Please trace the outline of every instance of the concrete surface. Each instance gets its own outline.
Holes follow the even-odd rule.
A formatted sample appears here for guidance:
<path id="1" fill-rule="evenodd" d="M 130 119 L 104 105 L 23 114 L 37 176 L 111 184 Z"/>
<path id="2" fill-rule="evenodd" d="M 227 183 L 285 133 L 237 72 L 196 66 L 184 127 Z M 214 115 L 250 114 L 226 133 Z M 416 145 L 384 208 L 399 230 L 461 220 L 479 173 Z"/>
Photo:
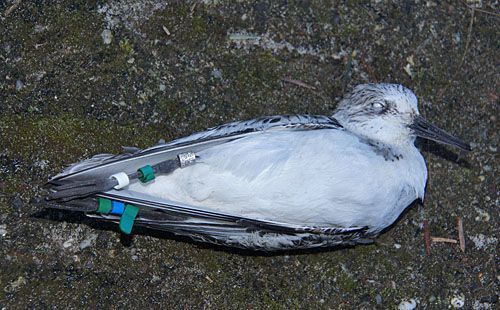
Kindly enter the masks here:
<path id="1" fill-rule="evenodd" d="M 233 1 L 83 0 L 33 1 L 3 0 L 0 7 L 0 309 L 29 308 L 137 308 L 222 308 L 441 309 L 457 307 L 480 309 L 498 309 L 498 250 L 499 226 L 498 169 L 499 9 L 495 1 Z M 405 84 L 419 96 L 421 111 L 428 119 L 460 137 L 473 142 L 474 150 L 467 154 L 431 143 L 421 143 L 431 174 L 424 206 L 415 205 L 373 245 L 323 251 L 266 255 L 235 251 L 199 244 L 167 235 L 141 231 L 131 237 L 122 237 L 115 226 L 92 222 L 76 214 L 43 210 L 34 202 L 43 195 L 43 182 L 69 164 L 100 152 L 120 152 L 122 145 L 144 147 L 229 121 L 279 113 L 330 114 L 342 94 L 358 83 L 383 81 Z M 456 244 L 432 243 L 430 256 L 425 253 L 422 224 L 427 219 L 432 236 L 457 239 L 456 217 L 463 219 L 466 247 L 464 254 Z M 305 84 L 284 82 L 285 77 Z"/>

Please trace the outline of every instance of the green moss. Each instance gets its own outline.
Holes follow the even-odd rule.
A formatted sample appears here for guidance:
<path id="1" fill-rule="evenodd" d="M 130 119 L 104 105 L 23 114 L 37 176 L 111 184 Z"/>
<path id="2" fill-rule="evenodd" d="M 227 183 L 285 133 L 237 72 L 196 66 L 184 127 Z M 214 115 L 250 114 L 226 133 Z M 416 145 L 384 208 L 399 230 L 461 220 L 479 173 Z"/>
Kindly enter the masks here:
<path id="1" fill-rule="evenodd" d="M 50 32 L 58 32 L 53 34 L 59 37 L 58 41 L 66 45 L 75 46 L 81 45 L 82 43 L 92 45 L 101 41 L 100 32 L 97 31 L 99 25 L 93 23 L 89 23 L 89 11 L 81 10 L 74 10 L 70 11 L 64 10 L 56 6 L 50 6 L 45 13 L 54 17 L 51 20 L 48 30 Z M 94 20 L 98 20 L 96 15 Z"/>
<path id="2" fill-rule="evenodd" d="M 202 16 L 193 16 L 192 19 L 192 26 L 194 33 L 198 35 L 202 34 L 206 32 L 207 26 L 205 20 Z"/>
<path id="3" fill-rule="evenodd" d="M 344 23 L 338 30 L 338 35 L 342 38 L 348 38 L 356 36 L 360 33 L 360 27 L 357 25 L 346 23 Z"/>
<path id="4" fill-rule="evenodd" d="M 132 54 L 134 51 L 133 45 L 131 44 L 127 38 L 126 38 L 119 40 L 119 46 L 122 51 L 126 54 Z"/>
<path id="5" fill-rule="evenodd" d="M 343 272 L 338 274 L 337 275 L 337 282 L 341 290 L 348 293 L 354 293 L 356 289 L 359 285 L 359 283 L 349 275 L 347 273 Z"/>
<path id="6" fill-rule="evenodd" d="M 270 52 L 264 51 L 256 51 L 256 55 L 255 59 L 244 59 L 242 62 L 241 58 L 236 58 L 232 56 L 228 56 L 225 63 L 223 64 L 225 73 L 227 71 L 230 78 L 231 78 L 238 89 L 243 92 L 259 92 L 268 89 L 273 89 L 277 87 L 281 77 L 280 68 L 282 61 L 273 56 Z"/>
<path id="7" fill-rule="evenodd" d="M 55 117 L 45 116 L 38 116 L 26 117 L 14 115 L 5 116 L 0 118 L 0 137 L 7 152 L 7 156 L 23 162 L 28 165 L 41 161 L 48 161 L 53 169 L 62 164 L 60 159 L 65 159 L 67 164 L 83 156 L 90 156 L 96 153 L 115 152 L 120 152 L 121 145 L 137 145 L 141 147 L 153 144 L 158 138 L 154 128 L 149 129 L 142 127 L 117 125 L 109 122 L 92 119 L 75 118 L 71 115 L 67 114 Z M 40 132 L 44 133 L 43 139 L 38 136 Z M 82 145 L 87 146 L 82 149 Z"/>

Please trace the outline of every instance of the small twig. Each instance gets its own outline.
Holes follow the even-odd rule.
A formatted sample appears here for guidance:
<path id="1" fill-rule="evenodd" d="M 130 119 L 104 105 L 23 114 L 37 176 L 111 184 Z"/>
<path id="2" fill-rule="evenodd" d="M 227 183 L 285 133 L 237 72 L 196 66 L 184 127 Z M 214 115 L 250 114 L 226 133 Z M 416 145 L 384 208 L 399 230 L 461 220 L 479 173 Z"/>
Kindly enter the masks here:
<path id="1" fill-rule="evenodd" d="M 190 9 L 189 17 L 192 17 L 194 13 L 195 9 L 197 5 L 197 2 L 194 2 Z"/>
<path id="2" fill-rule="evenodd" d="M 323 94 L 321 90 L 317 90 L 317 88 L 313 86 L 307 84 L 299 80 L 292 79 L 288 77 L 285 77 L 281 79 L 283 82 L 293 84 L 297 86 L 305 88 L 311 90 L 311 92 L 321 98 L 323 101 L 328 102 L 329 102 L 328 98 Z"/>
<path id="3" fill-rule="evenodd" d="M 292 79 L 288 77 L 283 77 L 281 80 L 288 83 L 293 84 L 297 86 L 302 87 L 313 90 L 315 90 L 317 89 L 313 86 L 307 84 L 299 80 Z"/>
<path id="4" fill-rule="evenodd" d="M 459 240 L 460 248 L 462 252 L 465 252 L 465 240 L 464 236 L 463 223 L 461 218 L 459 216 L 457 219 L 457 228 L 459 236 Z"/>
<path id="5" fill-rule="evenodd" d="M 471 8 L 471 16 L 469 25 L 468 30 L 467 38 L 466 40 L 466 44 L 464 52 L 462 56 L 461 62 L 459 66 L 461 68 L 465 60 L 466 55 L 468 51 L 471 39 L 471 37 L 473 25 L 475 13 L 475 8 Z"/>
<path id="6" fill-rule="evenodd" d="M 449 238 L 437 237 L 431 237 L 431 241 L 434 242 L 438 243 L 439 242 L 450 243 L 454 243 L 454 244 L 458 243 L 458 241 L 454 239 Z"/>
<path id="7" fill-rule="evenodd" d="M 207 275 L 206 277 L 205 275 L 205 279 L 211 283 L 215 282 Z"/>
<path id="8" fill-rule="evenodd" d="M 500 17 L 500 14 L 493 12 L 489 11 L 476 8 L 474 9 L 477 11 L 483 13 L 492 15 L 498 17 Z"/>
<path id="9" fill-rule="evenodd" d="M 422 49 L 428 45 L 433 39 L 432 33 L 424 40 L 419 44 L 415 50 L 414 54 L 418 54 L 420 51 Z"/>
<path id="10" fill-rule="evenodd" d="M 492 15 L 498 17 L 500 17 L 500 14 L 493 12 L 477 8 L 473 7 L 469 5 L 468 5 L 466 1 L 462 0 L 462 3 L 467 7 L 470 9 L 473 9 L 479 12 Z"/>
<path id="11" fill-rule="evenodd" d="M 171 34 L 167 27 L 163 25 L 162 24 L 162 28 L 164 32 L 165 32 L 167 36 L 170 36 Z"/>
<path id="12" fill-rule="evenodd" d="M 423 223 L 424 234 L 424 238 L 426 254 L 429 256 L 430 256 L 430 249 L 431 239 L 429 226 L 427 220 L 424 220 Z"/>
<path id="13" fill-rule="evenodd" d="M 12 12 L 13 11 L 14 11 L 21 2 L 21 0 L 15 0 L 13 4 L 4 12 L 4 17 L 5 17 L 9 16 Z"/>

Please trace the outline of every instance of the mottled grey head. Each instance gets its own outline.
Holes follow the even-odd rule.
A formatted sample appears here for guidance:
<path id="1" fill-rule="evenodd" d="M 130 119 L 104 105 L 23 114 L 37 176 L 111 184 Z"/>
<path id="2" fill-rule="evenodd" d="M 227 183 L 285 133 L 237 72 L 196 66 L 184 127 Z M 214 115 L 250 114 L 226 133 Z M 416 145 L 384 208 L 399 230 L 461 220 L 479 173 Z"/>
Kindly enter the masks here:
<path id="1" fill-rule="evenodd" d="M 412 145 L 417 136 L 456 146 L 463 149 L 470 149 L 470 145 L 454 137 L 426 121 L 419 115 L 417 98 L 412 91 L 399 84 L 362 84 L 355 87 L 339 104 L 333 116 L 348 130 L 369 140 L 391 146 L 403 146 Z"/>

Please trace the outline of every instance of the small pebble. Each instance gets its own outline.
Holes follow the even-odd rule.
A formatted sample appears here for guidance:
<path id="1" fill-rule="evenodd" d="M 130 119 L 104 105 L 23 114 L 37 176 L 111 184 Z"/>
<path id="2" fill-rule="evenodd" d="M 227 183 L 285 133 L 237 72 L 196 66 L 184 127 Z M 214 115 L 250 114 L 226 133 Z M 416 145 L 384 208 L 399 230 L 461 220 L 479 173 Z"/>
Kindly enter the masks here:
<path id="1" fill-rule="evenodd" d="M 15 88 L 16 86 L 16 91 L 20 91 L 23 88 L 24 84 L 21 80 L 17 80 L 16 83 Z"/>
<path id="2" fill-rule="evenodd" d="M 437 300 L 435 296 L 433 295 L 432 294 L 429 298 L 429 302 L 432 303 L 436 301 Z"/>
<path id="3" fill-rule="evenodd" d="M 469 238 L 474 244 L 476 248 L 480 250 L 488 247 L 493 244 L 493 245 L 497 244 L 497 238 L 493 237 L 489 237 L 483 234 L 480 234 L 476 235 L 470 235 Z"/>
<path id="4" fill-rule="evenodd" d="M 401 247 L 401 245 L 397 243 L 395 243 L 394 246 L 395 249 L 400 249 Z"/>
<path id="5" fill-rule="evenodd" d="M 213 69 L 212 74 L 211 72 L 212 77 L 216 78 L 217 79 L 221 79 L 222 77 L 222 72 L 218 69 Z"/>
<path id="6" fill-rule="evenodd" d="M 382 304 L 382 296 L 379 294 L 378 293 L 375 297 L 376 303 L 378 304 Z"/>
<path id="7" fill-rule="evenodd" d="M 166 90 L 166 85 L 162 83 L 160 83 L 159 88 L 159 90 L 163 92 L 164 91 Z"/>
<path id="8" fill-rule="evenodd" d="M 23 209 L 24 205 L 23 201 L 22 200 L 19 196 L 16 196 L 12 198 L 10 202 L 13 208 L 18 212 L 19 212 Z"/>
<path id="9" fill-rule="evenodd" d="M 113 38 L 111 30 L 107 29 L 105 29 L 101 34 L 102 39 L 104 44 L 108 45 L 112 42 L 112 38 Z"/>
<path id="10" fill-rule="evenodd" d="M 81 250 L 82 250 L 89 247 L 94 243 L 98 236 L 97 234 L 91 234 L 90 236 L 81 242 L 79 246 Z"/>
<path id="11" fill-rule="evenodd" d="M 490 172 L 492 171 L 492 167 L 489 165 L 485 165 L 484 164 L 483 169 L 485 172 Z"/>
<path id="12" fill-rule="evenodd" d="M 7 232 L 6 225 L 0 225 L 0 237 L 2 237 L 6 236 Z"/>
<path id="13" fill-rule="evenodd" d="M 153 275 L 151 281 L 149 282 L 153 283 L 158 282 L 162 279 L 158 276 L 156 275 Z"/>
<path id="14" fill-rule="evenodd" d="M 465 302 L 465 297 L 462 295 L 457 295 L 452 298 L 450 302 L 452 307 L 456 309 L 462 308 L 464 306 Z"/>
<path id="15" fill-rule="evenodd" d="M 489 222 L 490 218 L 491 218 L 490 214 L 482 209 L 476 207 L 475 209 L 476 211 L 479 215 L 475 217 L 476 222 L 477 221 L 480 221 Z M 484 199 L 487 200 L 488 202 L 488 199 Z"/>
<path id="16" fill-rule="evenodd" d="M 67 248 L 71 247 L 73 242 L 73 238 L 71 238 L 69 239 L 63 243 L 63 247 L 66 248 Z"/>
<path id="17" fill-rule="evenodd" d="M 19 276 L 17 280 L 13 281 L 10 285 L 10 290 L 6 290 L 9 291 L 14 291 L 21 286 L 25 285 L 27 283 L 26 279 L 22 276 Z"/>
<path id="18" fill-rule="evenodd" d="M 398 310 L 412 310 L 416 308 L 417 304 L 416 300 L 412 298 L 413 299 L 405 300 L 401 301 L 401 302 L 398 306 Z"/>

